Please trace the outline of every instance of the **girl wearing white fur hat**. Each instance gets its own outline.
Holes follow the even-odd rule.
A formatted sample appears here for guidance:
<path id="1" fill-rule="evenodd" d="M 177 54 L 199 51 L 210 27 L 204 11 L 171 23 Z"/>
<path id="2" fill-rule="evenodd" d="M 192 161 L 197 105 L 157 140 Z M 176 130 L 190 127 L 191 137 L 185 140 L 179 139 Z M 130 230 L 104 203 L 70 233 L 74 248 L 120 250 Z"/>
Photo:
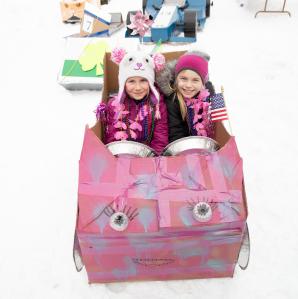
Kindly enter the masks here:
<path id="1" fill-rule="evenodd" d="M 162 54 L 149 55 L 140 51 L 128 52 L 121 48 L 117 48 L 112 51 L 111 60 L 119 65 L 119 76 L 118 74 L 119 88 L 118 95 L 109 99 L 107 105 L 101 103 L 97 108 L 96 113 L 97 119 L 100 119 L 104 124 L 105 130 L 103 139 L 104 143 L 121 140 L 131 140 L 146 144 L 151 147 L 159 154 L 161 153 L 164 148 L 168 143 L 168 134 L 167 111 L 163 98 L 155 84 L 155 72 L 161 70 L 166 62 Z"/>

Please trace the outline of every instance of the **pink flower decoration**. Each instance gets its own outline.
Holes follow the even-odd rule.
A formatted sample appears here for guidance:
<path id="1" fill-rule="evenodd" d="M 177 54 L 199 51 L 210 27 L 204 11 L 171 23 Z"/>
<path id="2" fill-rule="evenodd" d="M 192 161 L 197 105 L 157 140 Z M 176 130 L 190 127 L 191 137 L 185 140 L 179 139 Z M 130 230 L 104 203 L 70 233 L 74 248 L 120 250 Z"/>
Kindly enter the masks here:
<path id="1" fill-rule="evenodd" d="M 159 104 L 157 104 L 156 107 L 155 115 L 155 119 L 161 119 L 161 115 L 159 107 Z"/>
<path id="2" fill-rule="evenodd" d="M 206 98 L 210 95 L 209 91 L 206 89 L 202 89 L 199 94 L 199 99 L 202 100 Z"/>
<path id="3" fill-rule="evenodd" d="M 194 116 L 193 123 L 195 123 L 200 119 L 202 119 L 202 115 L 197 114 Z"/>
<path id="4" fill-rule="evenodd" d="M 126 140 L 128 137 L 127 133 L 124 131 L 117 131 L 114 135 L 115 139 L 118 140 Z"/>
<path id="5" fill-rule="evenodd" d="M 113 100 L 111 105 L 114 107 L 114 111 L 117 112 L 118 112 L 124 109 L 125 108 L 124 105 L 119 103 L 115 100 Z"/>
<path id="6" fill-rule="evenodd" d="M 130 18 L 131 24 L 127 26 L 128 28 L 133 30 L 134 31 L 130 34 L 132 35 L 136 35 L 138 34 L 142 37 L 144 36 L 147 31 L 149 31 L 154 21 L 150 20 L 149 15 L 145 14 L 144 14 L 140 11 L 138 11 L 135 15 L 131 15 Z"/>
<path id="7" fill-rule="evenodd" d="M 118 118 L 120 118 L 124 115 L 130 114 L 129 113 L 129 111 L 123 110 L 124 111 L 120 111 L 119 114 Z"/>
<path id="8" fill-rule="evenodd" d="M 148 115 L 148 111 L 147 106 L 143 106 L 143 115 L 141 109 L 138 114 L 136 119 L 141 121 Z"/>
<path id="9" fill-rule="evenodd" d="M 132 130 L 130 130 L 130 134 L 132 139 L 137 139 L 137 134 Z"/>
<path id="10" fill-rule="evenodd" d="M 190 105 L 193 105 L 194 101 L 194 99 L 185 99 L 186 101 L 186 105 L 191 107 L 192 108 L 194 107 Z"/>
<path id="11" fill-rule="evenodd" d="M 205 89 L 204 89 L 200 91 L 198 98 L 189 99 L 185 99 L 186 105 L 191 108 L 192 108 L 194 112 L 194 116 L 192 121 L 198 136 L 208 136 L 208 130 L 210 130 L 210 126 L 209 111 L 210 103 L 206 102 L 205 100 L 209 95 L 209 91 Z"/>
<path id="12" fill-rule="evenodd" d="M 157 53 L 153 55 L 153 60 L 155 65 L 155 69 L 156 71 L 160 71 L 164 69 L 166 61 L 165 62 L 165 57 L 161 53 Z"/>
<path id="13" fill-rule="evenodd" d="M 203 129 L 204 127 L 205 126 L 201 123 L 197 123 L 195 127 L 198 131 L 198 129 Z"/>
<path id="14" fill-rule="evenodd" d="M 127 53 L 125 49 L 123 48 L 115 47 L 117 48 L 114 48 L 111 54 L 111 59 L 114 63 L 119 64 L 122 60 L 126 54 Z"/>
<path id="15" fill-rule="evenodd" d="M 201 137 L 202 136 L 208 137 L 207 136 L 207 131 L 204 129 L 200 130 Z"/>
<path id="16" fill-rule="evenodd" d="M 198 100 L 194 103 L 193 107 L 197 112 L 200 108 L 204 108 L 201 106 L 203 106 L 202 102 L 199 100 Z"/>
<path id="17" fill-rule="evenodd" d="M 120 121 L 116 122 L 117 123 L 113 126 L 116 128 L 121 128 L 125 130 L 127 129 L 127 127 L 125 123 L 121 121 Z"/>
<path id="18" fill-rule="evenodd" d="M 206 110 L 209 108 L 210 104 L 209 102 L 203 102 L 203 109 Z"/>
<path id="19" fill-rule="evenodd" d="M 129 113 L 129 111 L 125 110 L 123 109 L 125 109 L 125 105 L 118 103 L 115 99 L 112 103 L 112 105 L 114 108 L 115 115 L 115 119 L 117 120 L 123 116 L 124 115 L 130 114 Z"/>
<path id="20" fill-rule="evenodd" d="M 130 129 L 135 130 L 142 131 L 142 126 L 137 122 L 136 121 L 134 122 L 130 120 L 131 123 L 129 127 Z"/>

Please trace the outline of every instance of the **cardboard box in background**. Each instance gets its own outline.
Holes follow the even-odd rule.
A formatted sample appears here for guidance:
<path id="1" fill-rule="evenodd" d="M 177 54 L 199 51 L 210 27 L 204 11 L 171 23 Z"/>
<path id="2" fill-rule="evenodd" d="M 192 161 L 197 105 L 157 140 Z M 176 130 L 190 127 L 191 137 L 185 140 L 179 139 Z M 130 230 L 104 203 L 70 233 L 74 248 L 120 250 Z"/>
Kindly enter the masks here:
<path id="1" fill-rule="evenodd" d="M 105 36 L 109 36 L 116 31 L 120 29 L 124 26 L 122 15 L 120 12 L 116 12 L 110 13 L 100 9 L 97 6 L 87 3 L 86 2 L 83 17 L 80 28 L 80 36 L 85 37 Z"/>
<path id="2" fill-rule="evenodd" d="M 95 5 L 99 8 L 100 8 L 101 4 L 105 4 L 100 2 L 103 2 L 99 0 L 61 0 L 60 3 L 61 13 L 62 17 L 62 21 L 66 23 L 77 23 L 81 21 L 83 17 L 85 3 L 89 2 Z"/>
<path id="3" fill-rule="evenodd" d="M 84 89 L 95 90 L 100 90 L 103 83 L 103 60 L 106 49 L 109 48 L 107 40 L 100 38 L 86 38 L 66 37 L 64 60 L 63 60 L 61 69 L 58 76 L 58 83 L 67 89 L 74 90 L 80 90 Z"/>
<path id="4" fill-rule="evenodd" d="M 85 5 L 83 17 L 81 24 L 80 31 L 80 35 L 83 36 L 91 36 L 95 34 L 108 33 L 109 28 L 111 21 L 111 15 L 108 13 L 100 9 L 94 5 L 87 3 Z"/>
<path id="5" fill-rule="evenodd" d="M 136 50 L 139 45 L 139 39 L 125 39 L 121 40 L 116 38 L 102 37 L 80 37 L 76 35 L 72 35 L 65 38 L 65 46 L 64 55 L 58 75 L 57 79 L 58 83 L 67 89 L 74 90 L 101 90 L 103 83 L 104 72 L 100 75 L 96 74 L 96 69 L 98 65 L 89 71 L 83 70 L 79 62 L 80 58 L 84 52 L 87 45 L 90 45 L 94 43 L 106 43 L 108 48 L 112 49 L 119 46 L 127 49 Z M 112 70 L 116 65 L 110 61 L 109 66 Z M 121 35 L 121 31 L 115 34 Z M 103 56 L 102 59 L 106 59 Z"/>

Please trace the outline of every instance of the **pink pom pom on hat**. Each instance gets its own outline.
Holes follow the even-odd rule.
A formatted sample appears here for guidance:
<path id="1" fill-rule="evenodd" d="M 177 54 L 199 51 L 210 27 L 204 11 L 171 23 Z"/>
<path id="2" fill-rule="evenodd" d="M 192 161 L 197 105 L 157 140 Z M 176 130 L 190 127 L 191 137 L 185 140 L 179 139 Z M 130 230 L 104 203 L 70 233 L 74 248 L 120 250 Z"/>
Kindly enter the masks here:
<path id="1" fill-rule="evenodd" d="M 175 78 L 181 71 L 186 70 L 191 70 L 199 74 L 202 79 L 203 83 L 206 83 L 208 80 L 208 61 L 204 58 L 198 55 L 194 54 L 183 54 L 178 60 L 175 67 Z"/>

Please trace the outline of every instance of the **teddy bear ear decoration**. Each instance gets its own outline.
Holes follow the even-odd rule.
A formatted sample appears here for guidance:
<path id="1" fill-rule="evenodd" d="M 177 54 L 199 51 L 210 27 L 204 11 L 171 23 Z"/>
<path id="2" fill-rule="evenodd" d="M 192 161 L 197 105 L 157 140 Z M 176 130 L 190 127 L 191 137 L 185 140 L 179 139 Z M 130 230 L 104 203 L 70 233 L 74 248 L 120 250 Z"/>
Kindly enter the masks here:
<path id="1" fill-rule="evenodd" d="M 119 64 L 127 53 L 125 49 L 123 48 L 117 47 L 113 49 L 111 53 L 111 59 L 114 63 Z"/>
<path id="2" fill-rule="evenodd" d="M 158 72 L 162 71 L 165 67 L 166 61 L 164 55 L 163 55 L 160 53 L 156 53 L 152 55 L 153 61 L 154 61 L 155 69 Z"/>

